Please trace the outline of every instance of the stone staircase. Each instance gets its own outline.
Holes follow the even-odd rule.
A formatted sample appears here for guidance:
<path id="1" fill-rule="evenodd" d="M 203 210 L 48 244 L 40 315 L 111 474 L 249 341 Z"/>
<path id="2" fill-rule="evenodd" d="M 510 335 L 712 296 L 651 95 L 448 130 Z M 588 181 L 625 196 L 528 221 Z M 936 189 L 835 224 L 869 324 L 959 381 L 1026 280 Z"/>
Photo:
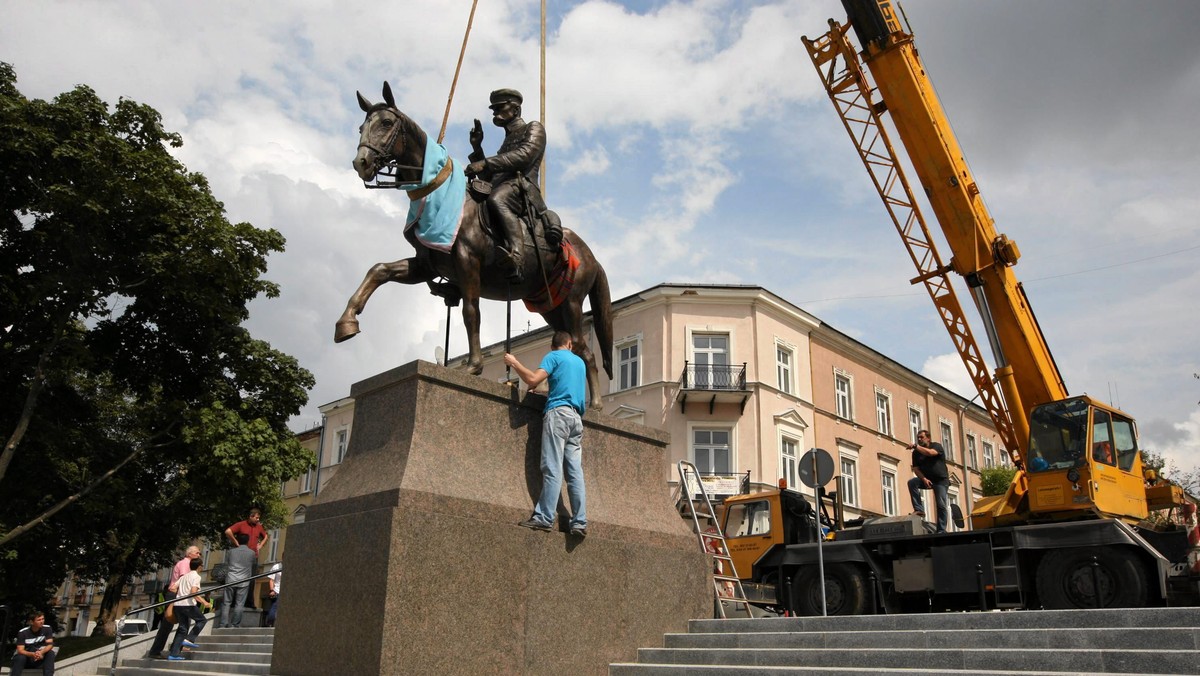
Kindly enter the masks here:
<path id="1" fill-rule="evenodd" d="M 851 676 L 900 674 L 938 676 L 964 675 L 1073 676 L 1117 673 L 1147 675 L 1200 674 L 1200 608 L 1151 608 L 1110 610 L 1022 611 L 833 617 L 692 620 L 687 634 L 667 634 L 663 648 L 640 649 L 637 663 L 610 664 L 609 676 L 756 676 L 775 674 L 819 674 L 823 676 Z"/>
<path id="2" fill-rule="evenodd" d="M 271 659 L 274 637 L 274 628 L 249 628 L 215 629 L 200 636 L 197 643 L 200 647 L 184 654 L 188 659 L 184 661 L 172 661 L 144 657 L 144 649 L 141 656 L 123 657 L 116 673 L 125 676 L 165 674 L 206 675 L 228 675 L 233 674 L 266 675 L 270 673 Z M 108 668 L 100 668 L 97 674 L 109 674 Z"/>

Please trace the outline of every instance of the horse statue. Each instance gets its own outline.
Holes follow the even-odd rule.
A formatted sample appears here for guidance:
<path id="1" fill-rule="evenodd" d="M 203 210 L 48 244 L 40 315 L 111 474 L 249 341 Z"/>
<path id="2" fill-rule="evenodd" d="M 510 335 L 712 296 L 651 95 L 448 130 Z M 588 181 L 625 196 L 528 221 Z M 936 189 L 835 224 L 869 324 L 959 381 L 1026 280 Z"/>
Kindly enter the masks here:
<path id="1" fill-rule="evenodd" d="M 431 143 L 423 129 L 396 107 L 389 83 L 383 83 L 383 102 L 371 104 L 358 92 L 358 103 L 366 115 L 353 167 L 368 187 L 389 187 L 406 190 L 411 202 L 405 237 L 416 248 L 417 256 L 372 266 L 336 323 L 334 342 L 344 342 L 359 333 L 358 318 L 372 294 L 383 283 L 429 284 L 432 293 L 446 298 L 449 305 L 461 297 L 463 320 L 469 340 L 468 371 L 477 376 L 483 371 L 480 337 L 479 299 L 523 300 L 531 311 L 538 311 L 552 329 L 566 331 L 572 335 L 573 349 L 587 364 L 589 399 L 593 408 L 602 407 L 596 362 L 583 333 L 583 299 L 588 297 L 593 315 L 593 325 L 606 374 L 612 379 L 612 318 L 610 292 L 605 271 L 581 237 L 564 227 L 561 245 L 547 245 L 541 226 L 524 230 L 526 254 L 521 281 L 514 281 L 499 260 L 502 255 L 487 223 L 487 208 L 468 195 L 466 178 L 439 143 Z M 422 231 L 425 217 L 433 224 Z"/>

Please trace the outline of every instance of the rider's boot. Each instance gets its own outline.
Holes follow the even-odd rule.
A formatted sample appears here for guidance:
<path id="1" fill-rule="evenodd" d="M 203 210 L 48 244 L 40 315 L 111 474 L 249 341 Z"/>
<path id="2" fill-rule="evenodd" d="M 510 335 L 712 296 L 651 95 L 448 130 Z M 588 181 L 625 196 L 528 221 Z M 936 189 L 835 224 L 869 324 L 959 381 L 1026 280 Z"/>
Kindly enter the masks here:
<path id="1" fill-rule="evenodd" d="M 494 213 L 502 223 L 504 232 L 508 242 L 507 256 L 501 259 L 501 264 L 505 269 L 510 279 L 515 283 L 523 282 L 523 271 L 524 261 L 522 223 L 518 217 L 509 210 L 504 208 L 497 208 Z"/>

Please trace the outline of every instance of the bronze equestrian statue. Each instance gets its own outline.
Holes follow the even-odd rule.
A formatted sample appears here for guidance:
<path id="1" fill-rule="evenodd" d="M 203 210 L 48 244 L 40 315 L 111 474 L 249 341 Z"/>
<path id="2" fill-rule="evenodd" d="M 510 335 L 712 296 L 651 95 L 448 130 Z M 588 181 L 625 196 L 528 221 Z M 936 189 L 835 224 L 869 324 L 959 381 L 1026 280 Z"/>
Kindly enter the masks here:
<path id="1" fill-rule="evenodd" d="M 595 358 L 583 333 L 583 300 L 589 299 L 594 329 L 605 372 L 612 379 L 612 318 L 610 294 L 606 273 L 584 241 L 569 229 L 561 228 L 561 242 L 547 243 L 546 229 L 553 241 L 557 216 L 545 209 L 540 197 L 516 181 L 527 181 L 529 168 L 504 163 L 505 147 L 493 158 L 472 158 L 476 174 L 506 181 L 499 192 L 507 208 L 516 213 L 521 228 L 500 234 L 482 203 L 488 186 L 474 184 L 468 193 L 466 174 L 456 166 L 442 145 L 430 141 L 423 129 L 396 107 L 389 83 L 383 83 L 383 102 L 371 104 L 358 92 L 358 103 L 366 115 L 353 167 L 368 187 L 390 187 L 405 190 L 411 201 L 404 237 L 416 248 L 417 256 L 372 266 L 336 323 L 335 342 L 347 341 L 359 332 L 359 316 L 373 292 L 385 282 L 427 283 L 436 295 L 461 298 L 469 348 L 469 372 L 478 375 L 483 369 L 480 333 L 479 299 L 524 300 L 528 309 L 539 312 L 552 329 L 570 332 L 575 351 L 588 365 L 589 400 L 595 409 L 602 405 Z M 520 116 L 519 93 L 516 108 L 500 111 L 513 101 L 507 89 L 492 93 L 496 124 L 508 127 Z M 482 129 L 471 133 L 472 147 L 481 155 Z M 517 208 L 534 215 L 532 226 L 524 222 Z M 540 122 L 523 124 L 531 137 L 533 124 L 540 130 Z M 511 255 L 518 250 L 534 255 Z M 544 131 L 540 133 L 544 153 Z"/>

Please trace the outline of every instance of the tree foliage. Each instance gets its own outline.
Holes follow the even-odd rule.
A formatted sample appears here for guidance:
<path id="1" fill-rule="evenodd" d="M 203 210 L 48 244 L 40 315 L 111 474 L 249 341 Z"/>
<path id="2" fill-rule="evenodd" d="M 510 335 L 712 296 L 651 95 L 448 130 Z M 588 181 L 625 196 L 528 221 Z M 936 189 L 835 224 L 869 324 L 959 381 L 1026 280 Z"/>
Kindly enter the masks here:
<path id="1" fill-rule="evenodd" d="M 14 69 L 0 62 L 0 441 L 0 602 L 41 605 L 69 570 L 88 580 L 120 582 L 169 561 L 182 542 L 201 535 L 214 538 L 253 504 L 264 506 L 268 523 L 282 519 L 278 482 L 302 472 L 312 461 L 285 424 L 304 405 L 313 377 L 293 359 L 252 336 L 243 326 L 251 299 L 277 296 L 278 286 L 263 278 L 269 254 L 284 249 L 280 232 L 229 221 L 203 175 L 189 171 L 169 152 L 183 141 L 163 128 L 159 114 L 151 107 L 122 98 L 112 109 L 85 85 L 47 101 L 26 99 L 18 90 Z"/>
<path id="2" fill-rule="evenodd" d="M 986 468 L 981 471 L 981 485 L 984 497 L 989 496 L 1002 495 L 1006 492 L 1014 477 L 1017 471 L 1015 466 L 998 466 Z"/>

